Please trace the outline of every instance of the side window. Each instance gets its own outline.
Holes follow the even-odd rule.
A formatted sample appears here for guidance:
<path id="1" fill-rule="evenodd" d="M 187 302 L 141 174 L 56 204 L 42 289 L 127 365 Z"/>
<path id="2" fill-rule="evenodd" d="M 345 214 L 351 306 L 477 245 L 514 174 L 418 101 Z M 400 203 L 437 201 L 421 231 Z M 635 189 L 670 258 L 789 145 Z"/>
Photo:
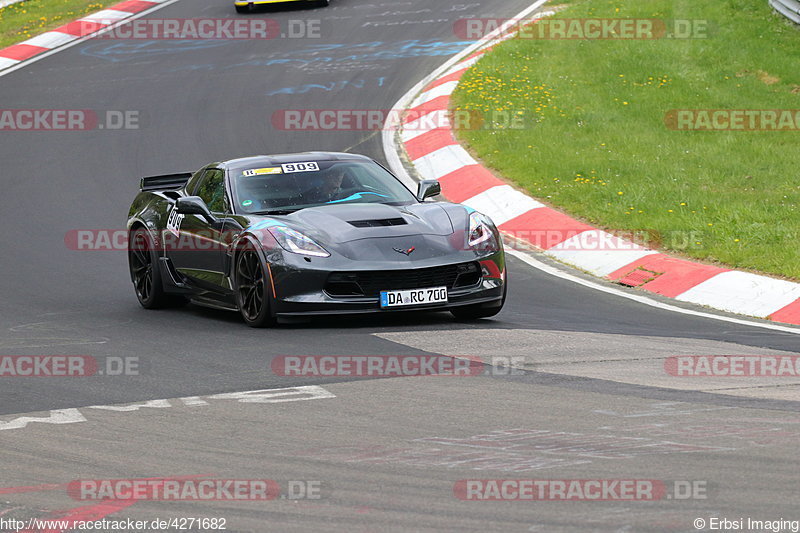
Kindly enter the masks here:
<path id="1" fill-rule="evenodd" d="M 224 171 L 216 169 L 208 169 L 202 179 L 194 195 L 200 196 L 204 201 L 212 212 L 217 212 L 221 213 L 226 211 Z"/>
<path id="2" fill-rule="evenodd" d="M 202 168 L 193 174 L 187 183 L 185 188 L 188 194 L 192 195 L 194 190 L 196 190 L 198 183 L 201 179 L 206 169 Z"/>

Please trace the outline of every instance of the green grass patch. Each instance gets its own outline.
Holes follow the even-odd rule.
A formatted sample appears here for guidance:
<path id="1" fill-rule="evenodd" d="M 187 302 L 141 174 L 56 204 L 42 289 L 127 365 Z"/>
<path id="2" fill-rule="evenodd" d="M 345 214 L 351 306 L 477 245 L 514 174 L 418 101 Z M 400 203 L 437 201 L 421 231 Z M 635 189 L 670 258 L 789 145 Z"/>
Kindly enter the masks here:
<path id="1" fill-rule="evenodd" d="M 6 47 L 62 25 L 75 19 L 99 10 L 112 3 L 98 0 L 29 0 L 11 5 L 0 9 L 0 48 Z"/>
<path id="2" fill-rule="evenodd" d="M 465 75 L 452 101 L 456 109 L 495 113 L 521 113 L 525 128 L 460 130 L 460 140 L 491 168 L 536 197 L 581 219 L 610 230 L 650 230 L 664 235 L 662 247 L 688 257 L 800 280 L 800 131 L 677 131 L 666 126 L 665 115 L 672 109 L 800 109 L 800 73 L 795 55 L 800 48 L 800 30 L 772 12 L 764 0 L 573 0 L 556 18 L 610 17 L 705 20 L 711 24 L 707 39 L 591 40 L 513 39 L 497 47 Z"/>

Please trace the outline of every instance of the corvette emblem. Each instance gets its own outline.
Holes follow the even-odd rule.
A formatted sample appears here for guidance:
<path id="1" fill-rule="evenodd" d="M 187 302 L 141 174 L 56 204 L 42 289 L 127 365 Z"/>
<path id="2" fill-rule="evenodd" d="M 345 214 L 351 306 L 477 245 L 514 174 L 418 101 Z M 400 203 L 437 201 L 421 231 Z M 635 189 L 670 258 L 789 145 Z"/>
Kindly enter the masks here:
<path id="1" fill-rule="evenodd" d="M 407 249 L 397 248 L 392 248 L 397 252 L 403 254 L 407 256 L 414 252 L 416 248 L 412 246 L 413 247 L 411 247 Z"/>

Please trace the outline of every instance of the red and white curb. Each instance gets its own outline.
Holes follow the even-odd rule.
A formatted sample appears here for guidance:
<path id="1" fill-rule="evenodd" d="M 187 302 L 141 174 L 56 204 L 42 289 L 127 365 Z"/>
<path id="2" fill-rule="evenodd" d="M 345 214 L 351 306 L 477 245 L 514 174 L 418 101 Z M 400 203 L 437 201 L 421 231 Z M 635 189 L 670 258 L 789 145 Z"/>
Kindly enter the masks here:
<path id="1" fill-rule="evenodd" d="M 500 230 L 529 243 L 551 257 L 600 277 L 686 302 L 702 305 L 728 312 L 792 324 L 800 324 L 800 284 L 745 272 L 678 259 L 624 240 L 574 219 L 541 203 L 503 182 L 476 161 L 457 141 L 447 120 L 450 98 L 461 78 L 493 45 L 512 36 L 503 28 L 461 53 L 418 85 L 394 108 L 410 110 L 407 115 L 414 120 L 385 126 L 384 145 L 400 145 L 422 179 L 439 179 L 445 197 L 452 201 L 465 204 L 491 217 Z M 399 156 L 386 151 L 392 169 L 403 168 Z M 544 4 L 546 0 L 540 0 L 514 20 L 526 17 Z"/>
<path id="2" fill-rule="evenodd" d="M 0 71 L 7 70 L 33 58 L 40 56 L 86 37 L 108 29 L 123 20 L 166 3 L 171 3 L 175 0 L 128 0 L 78 19 L 56 28 L 0 50 Z"/>

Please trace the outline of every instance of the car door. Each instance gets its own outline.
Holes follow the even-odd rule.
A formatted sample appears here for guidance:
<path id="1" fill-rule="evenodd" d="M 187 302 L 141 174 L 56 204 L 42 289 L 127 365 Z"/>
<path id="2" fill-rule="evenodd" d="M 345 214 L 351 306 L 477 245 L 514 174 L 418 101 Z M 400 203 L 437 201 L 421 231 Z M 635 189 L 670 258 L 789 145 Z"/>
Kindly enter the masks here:
<path id="1" fill-rule="evenodd" d="M 226 189 L 224 170 L 211 167 L 206 170 L 193 189 L 186 192 L 192 195 L 201 197 L 216 220 L 210 221 L 199 215 L 171 213 L 167 229 L 177 236 L 176 245 L 167 250 L 167 254 L 176 270 L 191 281 L 196 286 L 217 292 L 229 290 L 224 274 L 224 268 L 226 239 L 224 237 L 224 222 L 230 211 L 230 203 Z"/>

